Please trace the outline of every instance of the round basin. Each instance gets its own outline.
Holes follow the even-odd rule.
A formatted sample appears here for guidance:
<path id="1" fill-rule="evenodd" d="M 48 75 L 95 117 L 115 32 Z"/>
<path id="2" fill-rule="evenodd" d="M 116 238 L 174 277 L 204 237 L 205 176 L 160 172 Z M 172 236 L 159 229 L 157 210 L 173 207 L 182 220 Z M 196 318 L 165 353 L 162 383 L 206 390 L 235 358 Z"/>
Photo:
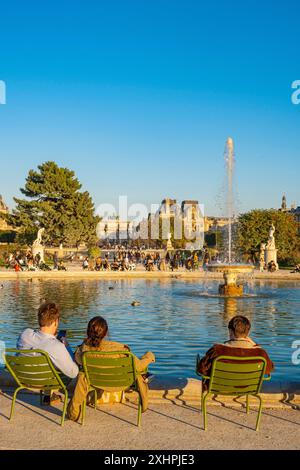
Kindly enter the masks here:
<path id="1" fill-rule="evenodd" d="M 216 263 L 212 263 L 207 265 L 206 266 L 207 270 L 212 272 L 233 273 L 239 274 L 240 273 L 245 273 L 245 274 L 254 272 L 255 266 L 250 264 L 226 264 Z"/>
<path id="2" fill-rule="evenodd" d="M 213 263 L 207 265 L 207 269 L 212 272 L 219 272 L 223 273 L 223 277 L 225 282 L 225 286 L 237 286 L 237 279 L 240 274 L 248 274 L 252 273 L 254 269 L 254 265 L 246 264 L 229 264 Z M 242 292 L 242 287 L 240 287 L 240 295 Z"/>

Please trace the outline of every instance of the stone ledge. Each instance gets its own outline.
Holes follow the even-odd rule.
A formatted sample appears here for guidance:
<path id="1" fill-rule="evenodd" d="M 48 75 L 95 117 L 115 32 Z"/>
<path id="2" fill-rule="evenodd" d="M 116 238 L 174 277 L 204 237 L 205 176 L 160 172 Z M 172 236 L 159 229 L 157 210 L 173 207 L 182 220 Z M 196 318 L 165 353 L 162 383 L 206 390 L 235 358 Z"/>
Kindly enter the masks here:
<path id="1" fill-rule="evenodd" d="M 63 271 L 44 271 L 30 272 L 26 271 L 17 273 L 13 271 L 0 271 L 0 280 L 29 280 L 58 279 L 72 279 L 93 279 L 91 280 L 99 279 L 103 280 L 120 279 L 173 279 L 190 280 L 194 279 L 217 280 L 223 279 L 222 273 L 214 273 L 203 271 L 188 272 L 179 270 L 175 272 L 167 271 L 166 272 L 160 271 L 149 272 L 141 270 L 126 272 L 113 272 L 109 271 L 107 272 L 99 271 L 101 272 L 77 270 Z M 300 281 L 300 274 L 296 273 L 292 274 L 288 272 L 280 271 L 273 273 L 261 273 L 258 271 L 254 271 L 254 280 L 279 281 Z"/>
<path id="2" fill-rule="evenodd" d="M 156 376 L 149 386 L 149 403 L 172 403 L 178 405 L 200 404 L 201 390 L 201 380 L 192 378 L 167 378 L 163 376 Z M 292 407 L 300 409 L 300 382 L 289 382 L 271 381 L 264 383 L 261 396 L 262 396 L 265 407 L 274 408 Z M 244 398 L 238 398 L 219 396 L 221 397 L 213 397 L 209 400 L 211 404 L 222 406 L 228 403 L 232 406 L 241 406 L 244 402 Z M 16 386 L 14 380 L 8 372 L 4 370 L 0 370 L 0 391 L 7 391 L 12 389 Z M 127 393 L 126 396 L 129 401 L 136 402 L 136 397 L 134 393 Z M 68 388 L 72 394 L 76 380 L 73 380 Z M 249 402 L 253 405 L 257 405 L 258 401 L 252 396 Z"/>

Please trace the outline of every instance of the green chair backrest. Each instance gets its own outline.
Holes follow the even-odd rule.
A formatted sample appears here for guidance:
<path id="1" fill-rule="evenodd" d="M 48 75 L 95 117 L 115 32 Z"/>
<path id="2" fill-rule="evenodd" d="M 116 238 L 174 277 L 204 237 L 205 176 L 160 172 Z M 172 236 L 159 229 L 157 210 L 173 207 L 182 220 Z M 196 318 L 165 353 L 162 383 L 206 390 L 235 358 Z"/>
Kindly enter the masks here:
<path id="1" fill-rule="evenodd" d="M 209 382 L 209 392 L 217 394 L 230 395 L 256 394 L 260 392 L 261 387 L 265 373 L 266 367 L 266 362 L 265 358 L 257 356 L 253 357 L 220 356 L 214 360 Z"/>
<path id="2" fill-rule="evenodd" d="M 87 351 L 83 353 L 83 369 L 88 382 L 92 387 L 104 390 L 114 387 L 118 387 L 118 389 L 125 389 L 132 386 L 135 386 L 136 380 L 136 371 L 134 361 L 134 357 L 132 353 L 124 351 L 103 352 L 101 351 Z"/>
<path id="3" fill-rule="evenodd" d="M 65 388 L 65 387 L 58 373 L 55 369 L 47 353 L 41 350 L 28 350 L 6 349 L 3 356 L 5 361 L 6 366 L 18 384 L 18 385 L 26 388 L 41 389 L 43 390 Z"/>

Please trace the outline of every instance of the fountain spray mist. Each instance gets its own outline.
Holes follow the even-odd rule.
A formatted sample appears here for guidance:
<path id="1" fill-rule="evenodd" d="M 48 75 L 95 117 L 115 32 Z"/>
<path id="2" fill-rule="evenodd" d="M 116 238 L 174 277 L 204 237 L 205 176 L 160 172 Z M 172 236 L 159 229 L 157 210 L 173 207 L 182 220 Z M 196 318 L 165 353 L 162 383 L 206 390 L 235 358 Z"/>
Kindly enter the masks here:
<path id="1" fill-rule="evenodd" d="M 233 181 L 234 159 L 234 146 L 233 139 L 229 137 L 226 142 L 224 154 L 224 157 L 226 165 L 227 175 L 227 206 L 228 228 L 228 263 L 230 264 L 232 261 L 232 224 L 234 207 L 233 200 Z"/>
<path id="2" fill-rule="evenodd" d="M 243 284 L 237 284 L 238 275 L 239 276 L 253 273 L 254 265 L 238 263 L 233 259 L 232 246 L 232 232 L 234 220 L 234 211 L 235 209 L 234 204 L 233 187 L 234 165 L 234 144 L 232 138 L 228 138 L 225 147 L 224 156 L 226 167 L 226 209 L 228 220 L 228 235 L 227 254 L 227 259 L 222 263 L 215 262 L 215 263 L 207 263 L 207 270 L 211 272 L 219 272 L 223 273 L 224 284 L 219 284 L 219 294 L 228 297 L 235 297 L 243 295 Z"/>

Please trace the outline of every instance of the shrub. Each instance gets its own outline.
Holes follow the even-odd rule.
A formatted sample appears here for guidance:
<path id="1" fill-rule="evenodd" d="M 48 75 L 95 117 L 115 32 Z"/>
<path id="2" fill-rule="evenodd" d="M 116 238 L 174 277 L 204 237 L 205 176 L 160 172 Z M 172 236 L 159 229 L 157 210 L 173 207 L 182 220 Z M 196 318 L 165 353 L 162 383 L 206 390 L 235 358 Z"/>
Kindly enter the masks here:
<path id="1" fill-rule="evenodd" d="M 88 254 L 89 258 L 95 259 L 101 256 L 101 251 L 99 247 L 95 246 L 96 247 L 90 247 L 88 251 Z"/>

